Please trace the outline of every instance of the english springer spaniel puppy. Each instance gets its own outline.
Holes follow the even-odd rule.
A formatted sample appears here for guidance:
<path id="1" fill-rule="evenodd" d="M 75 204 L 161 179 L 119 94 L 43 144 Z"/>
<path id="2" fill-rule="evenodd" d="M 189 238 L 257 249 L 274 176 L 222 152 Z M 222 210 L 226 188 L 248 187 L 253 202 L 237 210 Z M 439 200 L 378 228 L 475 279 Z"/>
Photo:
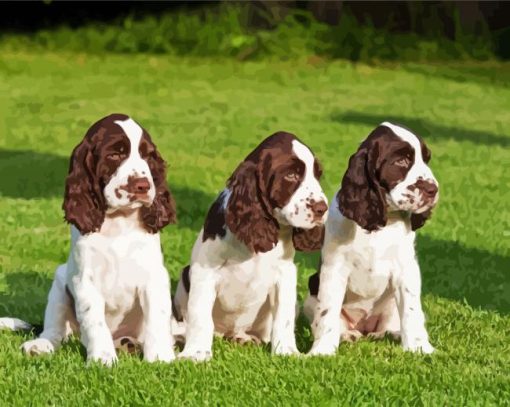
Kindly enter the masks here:
<path id="1" fill-rule="evenodd" d="M 213 333 L 241 342 L 272 342 L 272 353 L 286 355 L 297 354 L 294 330 L 297 295 L 297 270 L 293 261 L 295 250 L 318 250 L 323 236 L 323 224 L 327 215 L 327 201 L 319 183 L 322 170 L 311 150 L 290 133 L 278 132 L 265 139 L 235 170 L 224 189 L 210 208 L 204 225 L 193 247 L 190 266 L 184 268 L 174 299 L 175 313 L 178 319 L 184 319 L 186 327 L 186 344 L 179 357 L 200 361 L 209 359 L 212 355 Z"/>
<path id="2" fill-rule="evenodd" d="M 434 349 L 429 342 L 421 300 L 421 277 L 414 246 L 415 230 L 423 226 L 438 200 L 438 184 L 428 164 L 431 154 L 422 139 L 403 127 L 385 121 L 373 131 L 350 158 L 348 168 L 343 178 L 341 188 L 331 202 L 322 251 L 320 271 L 309 279 L 309 296 L 305 302 L 305 315 L 313 321 L 312 328 L 315 340 L 310 355 L 330 355 L 335 353 L 341 339 L 353 340 L 367 334 L 373 337 L 383 337 L 387 332 L 401 337 L 403 349 L 415 352 L 432 353 Z"/>
<path id="3" fill-rule="evenodd" d="M 128 336 L 141 344 L 145 360 L 170 362 L 174 358 L 173 341 L 171 333 L 171 305 L 169 280 L 161 251 L 159 230 L 168 224 L 175 222 L 176 214 L 174 201 L 166 184 L 165 164 L 147 132 L 131 118 L 122 114 L 112 114 L 93 124 L 82 141 L 73 151 L 66 183 L 63 207 L 66 219 L 71 225 L 71 248 L 67 263 L 59 266 L 49 294 L 44 321 L 44 330 L 38 338 L 24 343 L 21 348 L 30 355 L 53 352 L 69 334 L 79 331 L 89 361 L 98 361 L 106 365 L 112 365 L 117 359 L 114 342 Z"/>

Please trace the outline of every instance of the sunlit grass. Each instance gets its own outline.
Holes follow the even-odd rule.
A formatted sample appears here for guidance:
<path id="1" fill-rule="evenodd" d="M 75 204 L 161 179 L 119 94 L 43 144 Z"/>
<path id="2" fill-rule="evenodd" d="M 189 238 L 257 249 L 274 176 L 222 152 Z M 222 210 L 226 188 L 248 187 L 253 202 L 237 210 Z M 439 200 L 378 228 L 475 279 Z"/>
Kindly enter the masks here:
<path id="1" fill-rule="evenodd" d="M 441 185 L 441 201 L 431 221 L 419 232 L 418 249 L 423 277 L 424 301 L 431 341 L 439 351 L 431 357 L 406 354 L 391 340 L 342 345 L 335 359 L 273 358 L 266 347 L 240 346 L 216 340 L 214 361 L 200 366 L 180 362 L 169 366 L 145 364 L 135 357 L 123 356 L 115 369 L 85 368 L 83 351 L 75 340 L 51 356 L 33 360 L 22 356 L 18 348 L 26 337 L 6 332 L 0 332 L 0 400 L 7 405 L 178 404 L 335 404 L 350 405 L 364 402 L 448 405 L 506 403 L 510 397 L 510 213 L 508 205 L 510 198 L 510 88 L 496 78 L 508 77 L 509 66 L 494 64 L 488 69 L 412 65 L 380 67 L 303 59 L 290 62 L 240 63 L 228 60 L 183 59 L 149 56 L 89 56 L 85 54 L 3 53 L 0 64 L 0 308 L 0 314 L 20 317 L 35 323 L 42 322 L 45 301 L 55 267 L 66 258 L 69 243 L 68 228 L 63 221 L 61 201 L 69 154 L 92 122 L 111 112 L 129 113 L 149 131 L 169 165 L 168 181 L 178 203 L 179 224 L 163 231 L 164 256 L 175 287 L 180 268 L 189 260 L 190 251 L 210 203 L 240 160 L 266 136 L 279 129 L 294 132 L 315 151 L 325 167 L 324 188 L 329 196 L 336 191 L 350 155 L 373 127 L 386 118 L 397 119 L 422 135 L 433 152 L 431 165 Z M 300 302 L 305 297 L 307 277 L 316 269 L 316 255 L 298 255 Z M 309 328 L 301 318 L 297 331 L 300 349 L 305 352 L 312 343 Z"/>

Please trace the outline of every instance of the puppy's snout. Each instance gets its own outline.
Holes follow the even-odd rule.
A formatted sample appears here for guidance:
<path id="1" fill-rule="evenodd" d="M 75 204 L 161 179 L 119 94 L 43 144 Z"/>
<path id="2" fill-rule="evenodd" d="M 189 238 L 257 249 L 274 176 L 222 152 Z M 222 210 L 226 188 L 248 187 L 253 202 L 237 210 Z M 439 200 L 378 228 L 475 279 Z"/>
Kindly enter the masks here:
<path id="1" fill-rule="evenodd" d="M 318 201 L 320 202 L 316 202 L 311 205 L 311 209 L 313 213 L 315 219 L 321 219 L 324 215 L 328 209 L 328 206 L 325 201 Z"/>
<path id="2" fill-rule="evenodd" d="M 416 183 L 416 185 L 423 194 L 428 198 L 432 199 L 437 195 L 438 189 L 437 185 L 434 183 L 429 181 L 419 180 Z"/>
<path id="3" fill-rule="evenodd" d="M 146 194 L 150 189 L 150 184 L 148 179 L 144 177 L 145 178 L 137 178 L 132 182 L 131 189 L 130 187 L 132 193 L 137 194 Z"/>

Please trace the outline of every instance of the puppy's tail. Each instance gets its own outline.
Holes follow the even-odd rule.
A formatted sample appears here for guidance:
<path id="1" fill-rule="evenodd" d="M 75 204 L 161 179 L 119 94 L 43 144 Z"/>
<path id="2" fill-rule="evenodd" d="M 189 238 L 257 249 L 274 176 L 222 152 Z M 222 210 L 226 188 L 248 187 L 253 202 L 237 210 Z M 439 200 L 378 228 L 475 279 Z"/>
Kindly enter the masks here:
<path id="1" fill-rule="evenodd" d="M 32 325 L 26 322 L 16 318 L 15 318 L 4 317 L 0 318 L 0 329 L 6 329 L 14 331 L 29 331 L 33 329 Z"/>

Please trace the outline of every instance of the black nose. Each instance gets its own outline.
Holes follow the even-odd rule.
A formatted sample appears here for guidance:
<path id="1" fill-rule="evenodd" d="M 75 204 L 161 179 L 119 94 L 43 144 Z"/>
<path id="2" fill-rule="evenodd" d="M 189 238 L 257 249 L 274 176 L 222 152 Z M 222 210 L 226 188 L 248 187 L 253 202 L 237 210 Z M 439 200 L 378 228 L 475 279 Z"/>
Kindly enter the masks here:
<path id="1" fill-rule="evenodd" d="M 311 209 L 316 219 L 322 218 L 322 217 L 326 212 L 328 208 L 328 205 L 323 201 L 318 201 L 320 202 L 315 202 L 311 207 Z"/>
<path id="2" fill-rule="evenodd" d="M 150 188 L 150 184 L 147 178 L 136 178 L 132 183 L 132 192 L 136 194 L 144 194 L 148 192 Z"/>
<path id="3" fill-rule="evenodd" d="M 435 197 L 438 191 L 438 188 L 436 184 L 430 181 L 418 180 L 416 183 L 416 185 L 423 194 L 430 198 L 431 198 Z"/>

